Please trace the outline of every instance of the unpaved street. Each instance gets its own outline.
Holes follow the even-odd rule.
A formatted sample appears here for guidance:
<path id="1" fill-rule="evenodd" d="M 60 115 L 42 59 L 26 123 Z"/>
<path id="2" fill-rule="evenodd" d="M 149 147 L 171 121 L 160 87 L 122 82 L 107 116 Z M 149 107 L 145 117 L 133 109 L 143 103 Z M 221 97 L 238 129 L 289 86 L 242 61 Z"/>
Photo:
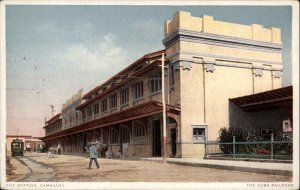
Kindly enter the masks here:
<path id="1" fill-rule="evenodd" d="M 268 182 L 291 181 L 292 177 L 276 175 L 270 175 L 224 170 L 199 167 L 184 166 L 164 163 L 155 161 L 131 160 L 109 159 L 98 159 L 101 168 L 97 170 L 95 165 L 93 165 L 92 170 L 88 170 L 88 165 L 89 159 L 81 156 L 60 155 L 56 155 L 55 158 L 49 158 L 44 154 L 27 154 L 28 157 L 42 163 L 46 164 L 55 169 L 57 175 L 49 181 L 74 182 L 142 182 L 251 182 L 249 181 L 258 182 Z"/>

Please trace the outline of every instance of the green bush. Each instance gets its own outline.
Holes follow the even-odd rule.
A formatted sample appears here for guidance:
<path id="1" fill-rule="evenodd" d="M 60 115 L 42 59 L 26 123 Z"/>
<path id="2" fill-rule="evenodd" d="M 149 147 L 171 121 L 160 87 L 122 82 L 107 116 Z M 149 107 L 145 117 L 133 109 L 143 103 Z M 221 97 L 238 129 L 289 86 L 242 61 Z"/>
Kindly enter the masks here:
<path id="1" fill-rule="evenodd" d="M 233 136 L 235 136 L 235 141 L 238 142 L 245 142 L 247 139 L 247 137 L 240 128 L 228 128 L 224 127 L 220 129 L 219 134 L 218 140 L 222 143 L 227 142 L 233 142 Z M 220 150 L 226 154 L 231 154 L 233 151 L 233 146 L 231 145 L 220 145 Z"/>
<path id="2" fill-rule="evenodd" d="M 219 135 L 218 140 L 221 142 L 233 142 L 233 136 L 235 136 L 235 141 L 238 142 L 243 142 L 247 141 L 247 135 L 243 133 L 243 131 L 239 128 L 228 128 L 224 127 L 219 130 Z"/>
<path id="3" fill-rule="evenodd" d="M 219 135 L 218 139 L 220 143 L 232 143 L 233 141 L 233 136 L 235 136 L 235 142 L 255 142 L 266 141 L 260 135 L 259 129 L 255 130 L 251 130 L 247 132 L 242 130 L 241 128 L 234 128 L 230 127 L 228 128 L 224 127 L 219 130 Z M 252 154 L 256 154 L 258 152 L 270 152 L 271 150 L 271 144 L 267 143 L 269 144 L 253 144 L 239 145 L 235 145 L 236 151 L 236 153 Z M 274 154 L 283 155 L 292 155 L 293 151 L 293 143 L 275 143 L 274 142 L 273 147 Z M 277 133 L 274 137 L 274 141 L 293 141 L 292 137 L 284 135 L 281 133 Z M 232 154 L 233 152 L 233 145 L 229 144 L 230 145 L 223 145 L 225 144 L 221 145 L 220 146 L 221 151 L 225 154 Z"/>

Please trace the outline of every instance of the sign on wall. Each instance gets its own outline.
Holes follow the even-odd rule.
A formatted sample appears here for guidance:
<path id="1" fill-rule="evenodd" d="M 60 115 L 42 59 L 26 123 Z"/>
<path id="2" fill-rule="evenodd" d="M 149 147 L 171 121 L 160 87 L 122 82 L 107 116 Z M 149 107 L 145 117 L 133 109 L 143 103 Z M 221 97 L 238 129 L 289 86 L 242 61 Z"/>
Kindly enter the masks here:
<path id="1" fill-rule="evenodd" d="M 290 120 L 284 120 L 283 123 L 283 132 L 292 132 L 292 128 Z"/>

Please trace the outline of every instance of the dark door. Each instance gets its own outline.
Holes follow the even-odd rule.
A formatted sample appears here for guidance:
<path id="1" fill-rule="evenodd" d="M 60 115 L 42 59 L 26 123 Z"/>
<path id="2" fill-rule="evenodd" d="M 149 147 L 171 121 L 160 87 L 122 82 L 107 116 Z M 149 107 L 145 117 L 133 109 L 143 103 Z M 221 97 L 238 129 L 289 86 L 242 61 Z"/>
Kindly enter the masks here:
<path id="1" fill-rule="evenodd" d="M 172 128 L 174 129 L 171 129 L 171 138 L 172 152 L 173 156 L 177 155 L 176 154 L 176 128 Z"/>
<path id="2" fill-rule="evenodd" d="M 161 156 L 161 131 L 160 120 L 154 120 L 153 123 L 153 156 Z"/>

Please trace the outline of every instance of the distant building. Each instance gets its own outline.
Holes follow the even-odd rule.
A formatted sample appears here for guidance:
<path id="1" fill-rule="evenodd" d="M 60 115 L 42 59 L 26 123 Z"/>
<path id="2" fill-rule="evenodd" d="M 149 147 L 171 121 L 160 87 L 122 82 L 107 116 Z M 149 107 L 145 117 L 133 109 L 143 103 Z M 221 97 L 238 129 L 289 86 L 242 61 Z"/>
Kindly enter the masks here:
<path id="1" fill-rule="evenodd" d="M 255 24 L 245 25 L 230 23 L 214 20 L 212 16 L 194 17 L 187 12 L 178 11 L 174 16 L 172 20 L 165 23 L 165 36 L 163 43 L 166 49 L 145 55 L 112 77 L 83 96 L 84 102 L 75 108 L 81 112 L 82 121 L 80 125 L 47 135 L 42 139 L 48 144 L 57 144 L 61 142 L 64 150 L 68 152 L 83 152 L 87 142 L 98 139 L 103 144 L 108 144 L 110 149 L 114 152 L 120 151 L 122 143 L 129 143 L 129 155 L 142 156 L 162 156 L 162 113 L 161 78 L 165 77 L 167 112 L 167 150 L 168 156 L 185 157 L 204 157 L 204 139 L 215 140 L 218 136 L 218 132 L 221 127 L 229 127 L 229 99 L 274 89 L 281 87 L 281 75 L 282 71 L 281 54 L 282 47 L 280 29 L 272 27 L 268 28 Z M 162 55 L 166 58 L 166 68 L 164 73 L 161 72 Z"/>
<path id="2" fill-rule="evenodd" d="M 11 144 L 12 140 L 17 139 L 19 139 L 23 141 L 24 143 L 24 151 L 31 152 L 36 152 L 44 146 L 44 144 L 40 139 L 40 137 L 35 137 L 24 135 L 7 135 L 6 138 L 6 150 L 8 155 L 12 154 L 11 153 Z"/>
<path id="3" fill-rule="evenodd" d="M 75 109 L 78 106 L 82 103 L 82 90 L 83 89 L 79 90 L 77 94 L 73 95 L 74 96 L 62 105 L 62 114 L 61 112 L 62 118 L 62 129 L 64 129 L 76 126 L 80 124 L 81 124 L 81 112 Z"/>
<path id="4" fill-rule="evenodd" d="M 58 132 L 62 130 L 62 120 L 61 113 L 59 113 L 51 118 L 47 121 L 45 122 L 45 126 L 43 127 L 45 131 L 45 136 L 49 136 Z M 59 145 L 60 143 L 60 141 L 50 142 L 52 143 L 46 143 L 46 147 L 47 149 L 51 147 L 51 146 L 55 147 Z"/>

